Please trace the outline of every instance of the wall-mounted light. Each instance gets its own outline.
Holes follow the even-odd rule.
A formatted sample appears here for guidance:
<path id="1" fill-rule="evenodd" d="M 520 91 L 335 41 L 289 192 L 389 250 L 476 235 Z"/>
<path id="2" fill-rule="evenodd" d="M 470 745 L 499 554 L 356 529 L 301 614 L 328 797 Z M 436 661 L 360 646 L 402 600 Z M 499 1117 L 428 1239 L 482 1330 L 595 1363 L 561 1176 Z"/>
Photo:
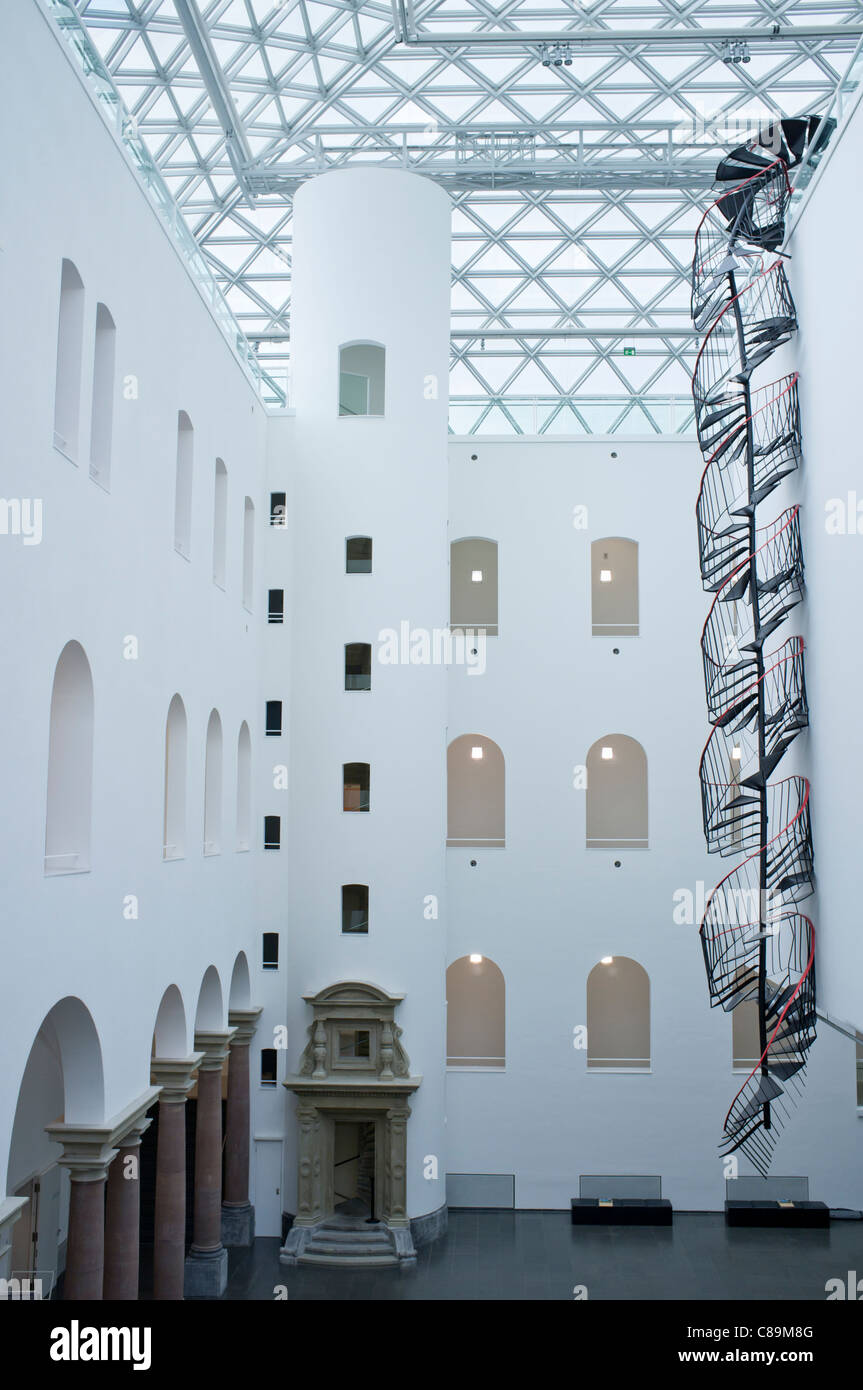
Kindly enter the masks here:
<path id="1" fill-rule="evenodd" d="M 604 583 L 608 583 L 612 582 L 612 572 L 608 569 L 602 569 L 600 572 L 600 582 Z"/>
<path id="2" fill-rule="evenodd" d="M 732 760 L 736 761 L 740 761 L 741 757 L 741 749 L 738 745 L 732 748 L 731 756 Z"/>
<path id="3" fill-rule="evenodd" d="M 472 582 L 477 583 L 481 583 L 483 579 L 483 574 L 482 570 L 473 570 L 471 574 L 471 578 Z"/>
<path id="4" fill-rule="evenodd" d="M 483 960 L 483 955 L 474 953 L 469 956 L 469 960 L 471 964 L 476 965 L 481 964 Z"/>
<path id="5" fill-rule="evenodd" d="M 602 958 L 601 959 L 600 964 L 605 965 L 609 965 L 613 963 L 613 956 L 607 956 Z"/>
<path id="6" fill-rule="evenodd" d="M 471 758 L 474 760 L 481 760 L 483 757 L 483 750 L 482 746 L 476 746 L 471 748 Z"/>
<path id="7" fill-rule="evenodd" d="M 609 746 L 603 746 L 601 749 L 601 756 L 602 760 L 611 760 L 613 757 L 613 748 Z"/>

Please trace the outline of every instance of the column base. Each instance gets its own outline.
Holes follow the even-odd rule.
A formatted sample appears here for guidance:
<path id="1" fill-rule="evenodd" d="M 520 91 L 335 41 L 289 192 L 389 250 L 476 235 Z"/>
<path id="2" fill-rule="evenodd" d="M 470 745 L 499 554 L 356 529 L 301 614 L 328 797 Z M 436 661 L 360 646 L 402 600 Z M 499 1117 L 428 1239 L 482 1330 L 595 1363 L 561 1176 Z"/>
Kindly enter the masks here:
<path id="1" fill-rule="evenodd" d="M 184 1298 L 214 1299 L 221 1297 L 227 1287 L 228 1261 L 227 1249 L 221 1248 L 217 1251 L 207 1254 L 192 1252 L 186 1257 L 184 1269 Z"/>
<path id="2" fill-rule="evenodd" d="M 253 1244 L 255 1236 L 255 1208 L 250 1202 L 242 1205 L 223 1204 L 221 1215 L 221 1239 L 224 1247 L 248 1247 Z"/>

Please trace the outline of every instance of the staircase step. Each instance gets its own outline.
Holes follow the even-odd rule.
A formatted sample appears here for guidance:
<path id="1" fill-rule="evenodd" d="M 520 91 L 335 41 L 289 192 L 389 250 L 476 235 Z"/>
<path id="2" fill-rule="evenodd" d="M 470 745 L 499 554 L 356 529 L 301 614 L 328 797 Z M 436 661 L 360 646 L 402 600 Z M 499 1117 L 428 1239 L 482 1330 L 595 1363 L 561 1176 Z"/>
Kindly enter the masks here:
<path id="1" fill-rule="evenodd" d="M 342 1254 L 335 1254 L 309 1253 L 308 1247 L 299 1258 L 297 1263 L 304 1264 L 315 1264 L 323 1266 L 332 1266 L 365 1268 L 374 1267 L 396 1267 L 399 1263 L 397 1258 L 394 1254 L 386 1255 L 358 1255 L 354 1253 Z"/>

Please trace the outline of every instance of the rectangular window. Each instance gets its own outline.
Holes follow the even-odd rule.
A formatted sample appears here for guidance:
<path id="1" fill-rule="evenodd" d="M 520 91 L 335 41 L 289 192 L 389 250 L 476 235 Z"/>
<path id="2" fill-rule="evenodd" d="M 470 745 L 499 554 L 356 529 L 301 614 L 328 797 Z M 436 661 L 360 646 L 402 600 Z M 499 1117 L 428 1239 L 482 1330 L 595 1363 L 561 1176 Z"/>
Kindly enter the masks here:
<path id="1" fill-rule="evenodd" d="M 264 849 L 280 849 L 280 816 L 265 816 L 264 821 Z"/>
<path id="2" fill-rule="evenodd" d="M 368 812 L 370 808 L 370 768 L 368 764 L 356 763 L 343 765 L 343 809 L 347 812 Z"/>
<path id="3" fill-rule="evenodd" d="M 353 643 L 345 645 L 345 691 L 369 691 L 371 687 L 371 645 L 363 643 Z"/>
<path id="4" fill-rule="evenodd" d="M 282 701 L 278 700 L 266 701 L 266 736 L 281 736 L 282 732 Z"/>
<path id="5" fill-rule="evenodd" d="M 284 590 L 280 589 L 270 589 L 268 592 L 269 596 L 268 605 L 268 623 L 283 623 L 284 619 Z"/>
<path id="6" fill-rule="evenodd" d="M 357 1030 L 343 1031 L 339 1030 L 339 1059 L 351 1059 L 370 1058 L 370 1032 L 366 1030 Z"/>
<path id="7" fill-rule="evenodd" d="M 372 539 L 367 537 L 352 537 L 346 539 L 346 574 L 372 573 Z"/>
<path id="8" fill-rule="evenodd" d="M 273 1048 L 261 1048 L 260 1081 L 262 1087 L 273 1088 L 277 1087 L 277 1051 Z"/>
<path id="9" fill-rule="evenodd" d="M 367 885 L 351 884 L 342 886 L 342 934 L 368 934 L 369 914 L 369 890 Z"/>
<path id="10" fill-rule="evenodd" d="M 279 933 L 263 933 L 262 940 L 262 969 L 278 969 L 279 961 Z"/>
<path id="11" fill-rule="evenodd" d="M 273 527 L 285 528 L 287 524 L 286 503 L 286 492 L 271 492 L 270 497 L 270 525 Z"/>

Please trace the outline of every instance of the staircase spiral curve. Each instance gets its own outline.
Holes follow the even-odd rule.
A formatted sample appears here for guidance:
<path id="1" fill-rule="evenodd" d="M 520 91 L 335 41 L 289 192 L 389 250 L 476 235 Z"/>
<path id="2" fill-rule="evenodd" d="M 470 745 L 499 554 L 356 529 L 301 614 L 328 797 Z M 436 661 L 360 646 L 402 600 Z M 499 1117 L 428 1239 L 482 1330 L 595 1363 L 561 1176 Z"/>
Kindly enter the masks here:
<path id="1" fill-rule="evenodd" d="M 702 339 L 692 380 L 697 437 L 705 462 L 695 509 L 702 585 L 713 597 L 700 639 L 710 731 L 699 765 L 703 827 L 709 852 L 738 861 L 708 895 L 699 930 L 712 1005 L 730 1011 L 747 1002 L 756 1007 L 760 1056 L 733 1099 L 724 1120 L 722 1153 L 743 1152 L 761 1174 L 768 1173 L 776 1141 L 802 1083 L 807 1056 L 816 1036 L 815 935 L 811 920 L 798 909 L 814 888 L 808 780 L 800 776 L 774 776 L 787 750 L 808 723 L 803 639 L 791 635 L 775 646 L 769 641 L 804 595 L 804 568 L 797 506 L 764 521 L 762 505 L 802 460 L 796 372 L 760 386 L 752 380 L 797 329 L 796 310 L 780 254 L 791 190 L 788 170 L 809 152 L 816 132 L 820 146 L 833 132 L 815 116 L 768 126 L 757 139 L 727 155 L 717 170 L 717 182 L 741 180 L 714 200 L 697 227 L 691 279 L 691 315 Z"/>

